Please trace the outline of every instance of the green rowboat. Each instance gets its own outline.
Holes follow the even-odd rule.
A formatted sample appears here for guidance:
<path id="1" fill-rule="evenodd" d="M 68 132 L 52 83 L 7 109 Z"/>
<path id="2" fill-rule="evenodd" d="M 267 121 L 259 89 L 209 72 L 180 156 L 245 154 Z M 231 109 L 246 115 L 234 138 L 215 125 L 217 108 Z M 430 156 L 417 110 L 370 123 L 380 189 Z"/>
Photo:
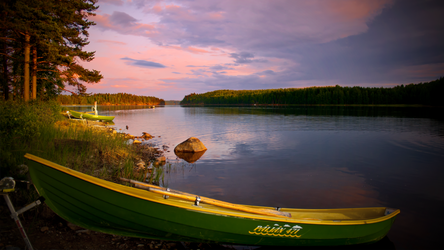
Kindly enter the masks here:
<path id="1" fill-rule="evenodd" d="M 107 116 L 91 114 L 91 112 L 80 112 L 69 110 L 68 113 L 69 111 L 68 115 L 72 116 L 79 119 L 98 120 L 100 120 L 110 122 L 114 119 L 114 116 Z"/>
<path id="2" fill-rule="evenodd" d="M 44 197 L 46 203 L 53 211 L 66 220 L 90 230 L 126 236 L 165 240 L 216 243 L 243 245 L 294 246 L 348 245 L 374 242 L 380 240 L 387 234 L 400 210 L 383 207 L 332 209 L 290 209 L 282 208 L 278 212 L 275 208 L 241 205 L 224 202 L 137 182 L 136 186 L 149 189 L 145 190 L 111 182 L 78 172 L 30 154 L 25 154 L 32 179 L 40 195 Z"/>

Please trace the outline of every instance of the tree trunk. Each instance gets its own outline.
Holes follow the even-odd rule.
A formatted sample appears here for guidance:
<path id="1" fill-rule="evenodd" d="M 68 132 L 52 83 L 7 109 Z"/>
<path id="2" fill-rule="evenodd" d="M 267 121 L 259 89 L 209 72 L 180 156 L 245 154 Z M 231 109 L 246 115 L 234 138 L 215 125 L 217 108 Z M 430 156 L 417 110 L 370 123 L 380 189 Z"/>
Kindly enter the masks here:
<path id="1" fill-rule="evenodd" d="M 35 100 L 36 100 L 37 94 L 37 48 L 35 45 L 33 48 L 33 56 L 32 73 L 32 99 Z"/>
<path id="2" fill-rule="evenodd" d="M 24 76 L 24 99 L 25 101 L 29 101 L 30 87 L 29 71 L 30 53 L 30 36 L 29 34 L 25 34 L 25 53 Z"/>

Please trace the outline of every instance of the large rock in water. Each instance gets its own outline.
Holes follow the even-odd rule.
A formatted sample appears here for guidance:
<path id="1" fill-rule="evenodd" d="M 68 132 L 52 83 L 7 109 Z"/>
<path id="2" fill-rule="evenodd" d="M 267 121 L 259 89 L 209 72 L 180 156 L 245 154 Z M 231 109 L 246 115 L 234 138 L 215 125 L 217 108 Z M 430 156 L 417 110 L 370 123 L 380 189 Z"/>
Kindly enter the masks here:
<path id="1" fill-rule="evenodd" d="M 207 150 L 207 149 L 199 139 L 194 137 L 191 137 L 179 144 L 175 147 L 174 152 L 187 152 L 194 153 L 203 151 Z"/>

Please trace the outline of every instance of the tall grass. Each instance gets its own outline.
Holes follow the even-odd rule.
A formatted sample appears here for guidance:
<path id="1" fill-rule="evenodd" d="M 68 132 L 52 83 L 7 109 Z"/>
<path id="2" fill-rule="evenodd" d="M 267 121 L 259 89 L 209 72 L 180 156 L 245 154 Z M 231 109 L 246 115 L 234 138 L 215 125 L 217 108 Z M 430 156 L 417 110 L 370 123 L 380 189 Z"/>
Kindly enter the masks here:
<path id="1" fill-rule="evenodd" d="M 137 150 L 127 143 L 123 135 L 119 134 L 108 133 L 105 128 L 99 128 L 89 127 L 80 122 L 66 120 L 61 114 L 61 108 L 56 102 L 26 102 L 0 101 L 0 177 L 9 176 L 20 179 L 25 178 L 16 167 L 25 162 L 24 155 L 30 153 L 70 168 L 105 179 L 111 179 L 119 177 L 143 179 L 143 175 L 134 172 L 133 167 L 135 158 L 139 157 Z"/>
<path id="2" fill-rule="evenodd" d="M 38 150 L 40 146 L 35 144 L 41 135 L 42 130 L 45 126 L 49 126 L 61 118 L 58 114 L 59 106 L 53 102 L 44 103 L 36 102 L 28 102 L 28 103 L 13 101 L 6 101 L 0 100 L 0 159 L 1 163 L 0 168 L 0 176 L 15 175 L 17 165 L 23 164 L 24 160 L 23 156 L 29 149 Z"/>

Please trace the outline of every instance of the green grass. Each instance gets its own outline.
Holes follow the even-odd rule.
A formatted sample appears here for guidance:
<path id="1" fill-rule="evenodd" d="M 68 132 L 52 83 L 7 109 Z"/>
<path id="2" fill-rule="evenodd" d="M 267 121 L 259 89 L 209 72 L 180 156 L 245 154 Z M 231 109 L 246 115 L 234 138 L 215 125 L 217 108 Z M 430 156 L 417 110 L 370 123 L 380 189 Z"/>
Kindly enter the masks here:
<path id="1" fill-rule="evenodd" d="M 121 177 L 143 180 L 143 175 L 134 171 L 134 162 L 136 158 L 140 158 L 140 153 L 133 145 L 129 145 L 122 134 L 111 133 L 104 128 L 98 128 L 86 126 L 82 122 L 70 121 L 61 115 L 61 107 L 55 102 L 25 102 L 0 101 L 0 162 L 0 177 L 11 176 L 17 179 L 26 179 L 25 175 L 19 173 L 18 166 L 25 163 L 24 154 L 30 153 L 70 168 L 101 178 L 111 180 Z"/>

